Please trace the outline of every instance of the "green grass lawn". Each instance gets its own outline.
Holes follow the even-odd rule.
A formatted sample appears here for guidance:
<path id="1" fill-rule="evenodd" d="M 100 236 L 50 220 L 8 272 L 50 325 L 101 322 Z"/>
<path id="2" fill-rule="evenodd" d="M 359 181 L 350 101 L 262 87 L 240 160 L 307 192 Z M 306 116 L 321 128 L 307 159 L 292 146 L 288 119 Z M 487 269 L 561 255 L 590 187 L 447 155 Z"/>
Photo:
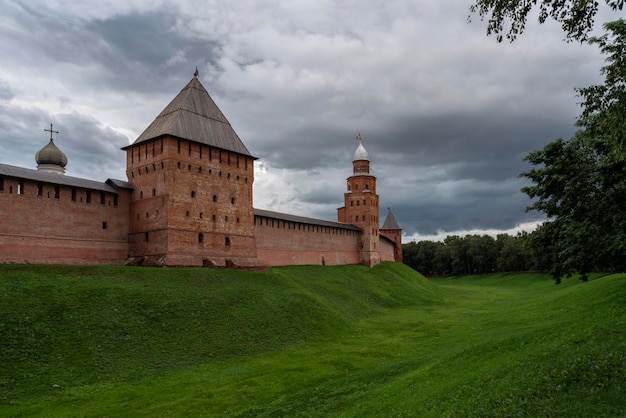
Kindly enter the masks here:
<path id="1" fill-rule="evenodd" d="M 266 273 L 198 268 L 167 269 L 122 267 L 0 265 L 0 416 L 399 416 L 456 417 L 475 416 L 626 417 L 626 275 L 593 276 L 587 284 L 571 278 L 557 286 L 548 276 L 536 274 L 510 274 L 429 280 L 401 264 L 384 263 L 371 270 L 363 266 L 322 267 L 318 266 L 271 268 Z"/>

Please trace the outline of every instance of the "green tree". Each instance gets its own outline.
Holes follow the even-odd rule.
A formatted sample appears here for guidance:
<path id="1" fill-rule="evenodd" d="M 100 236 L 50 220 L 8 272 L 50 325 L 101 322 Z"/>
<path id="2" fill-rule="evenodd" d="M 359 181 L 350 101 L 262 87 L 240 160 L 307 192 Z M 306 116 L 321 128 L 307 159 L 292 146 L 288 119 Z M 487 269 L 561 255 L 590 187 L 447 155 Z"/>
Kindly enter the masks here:
<path id="1" fill-rule="evenodd" d="M 499 42 L 505 38 L 513 42 L 524 30 L 530 13 L 533 9 L 538 7 L 538 21 L 543 24 L 547 19 L 552 19 L 560 23 L 568 41 L 574 40 L 585 41 L 593 27 L 595 18 L 599 8 L 599 1 L 593 0 L 522 0 L 518 1 L 504 0 L 476 0 L 469 10 L 472 14 L 477 13 L 483 21 L 486 17 L 488 23 L 487 30 L 488 35 L 494 34 Z M 623 10 L 624 0 L 603 0 L 613 10 Z"/>
<path id="2" fill-rule="evenodd" d="M 611 147 L 612 157 L 622 160 L 626 159 L 626 24 L 623 19 L 612 22 L 606 23 L 604 27 L 607 33 L 600 37 L 594 37 L 589 40 L 590 44 L 597 44 L 602 52 L 606 57 L 606 65 L 601 68 L 601 72 L 604 76 L 604 84 L 596 85 L 576 90 L 583 100 L 581 104 L 583 111 L 577 122 L 578 126 L 583 127 L 588 135 L 605 139 Z"/>
<path id="3" fill-rule="evenodd" d="M 467 247 L 467 254 L 471 268 L 470 274 L 485 274 L 495 271 L 497 255 L 496 248 L 496 242 L 493 237 L 486 235 L 466 235 L 465 240 Z"/>
<path id="4" fill-rule="evenodd" d="M 418 264 L 418 249 L 417 244 L 414 240 L 410 242 L 402 245 L 402 249 L 403 263 L 412 268 L 419 271 Z"/>
<path id="5" fill-rule="evenodd" d="M 563 275 L 579 272 L 585 281 L 587 273 L 596 270 L 613 270 L 624 265 L 626 218 L 626 167 L 623 161 L 613 158 L 611 153 L 612 147 L 603 136 L 591 136 L 587 131 L 581 130 L 569 141 L 559 139 L 528 155 L 525 160 L 538 167 L 522 174 L 536 183 L 521 190 L 537 200 L 527 209 L 544 212 L 549 218 L 533 235 L 530 243 L 542 257 L 540 264 L 542 269 L 551 273 L 558 282 Z"/>
<path id="6" fill-rule="evenodd" d="M 418 243 L 418 258 L 420 267 L 419 271 L 423 274 L 427 276 L 435 275 L 434 263 L 437 246 L 437 243 L 430 241 L 422 241 Z"/>
<path id="7" fill-rule="evenodd" d="M 450 275 L 466 275 L 471 274 L 472 270 L 471 261 L 468 254 L 468 242 L 463 238 L 456 235 L 448 236 L 444 239 L 444 245 L 449 248 L 450 260 Z"/>
<path id="8" fill-rule="evenodd" d="M 404 263 L 428 276 L 483 274 L 499 271 L 527 271 L 534 265 L 539 266 L 539 261 L 533 263 L 533 253 L 527 249 L 528 233 L 524 232 L 514 237 L 507 234 L 499 234 L 496 239 L 487 235 L 467 235 L 463 237 L 454 235 L 445 237 L 444 242 L 422 241 L 403 244 L 403 259 Z"/>
<path id="9" fill-rule="evenodd" d="M 530 258 L 528 253 L 525 248 L 524 234 L 519 234 L 515 237 L 507 234 L 499 234 L 497 237 L 498 248 L 499 247 L 496 265 L 497 271 L 504 272 L 513 272 L 526 271 L 530 269 Z"/>
<path id="10" fill-rule="evenodd" d="M 437 275 L 434 265 L 438 243 L 426 240 L 417 242 L 413 241 L 403 245 L 403 263 L 427 276 Z"/>
<path id="11" fill-rule="evenodd" d="M 437 246 L 435 254 L 434 265 L 435 274 L 443 276 L 446 275 L 450 275 L 452 271 L 452 253 L 450 248 L 443 243 L 439 242 Z"/>

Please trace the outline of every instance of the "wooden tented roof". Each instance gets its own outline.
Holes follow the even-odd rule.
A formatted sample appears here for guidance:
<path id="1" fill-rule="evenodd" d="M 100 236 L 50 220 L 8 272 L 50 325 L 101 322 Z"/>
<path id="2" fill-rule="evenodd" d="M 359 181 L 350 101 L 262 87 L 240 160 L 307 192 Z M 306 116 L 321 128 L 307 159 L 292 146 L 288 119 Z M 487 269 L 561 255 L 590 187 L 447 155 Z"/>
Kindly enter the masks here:
<path id="1" fill-rule="evenodd" d="M 193 78 L 156 118 L 137 139 L 134 143 L 123 149 L 163 136 L 167 135 L 230 151 L 247 156 L 252 156 L 220 110 L 199 81 L 196 73 Z"/>
<path id="2" fill-rule="evenodd" d="M 390 209 L 388 209 L 388 213 L 383 225 L 384 226 L 380 229 L 390 229 L 388 230 L 397 229 L 401 229 L 396 220 L 393 214 Z"/>

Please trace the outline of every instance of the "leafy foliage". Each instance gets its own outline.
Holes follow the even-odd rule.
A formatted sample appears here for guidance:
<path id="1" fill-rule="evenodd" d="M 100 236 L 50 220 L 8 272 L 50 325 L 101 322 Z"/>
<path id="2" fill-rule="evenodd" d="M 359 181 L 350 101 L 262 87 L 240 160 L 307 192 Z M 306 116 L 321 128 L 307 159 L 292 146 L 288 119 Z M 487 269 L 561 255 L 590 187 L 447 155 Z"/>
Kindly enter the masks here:
<path id="1" fill-rule="evenodd" d="M 568 41 L 574 40 L 585 41 L 593 27 L 595 18 L 599 8 L 599 2 L 595 0 L 527 0 L 518 1 L 502 0 L 477 0 L 470 8 L 470 13 L 478 13 L 481 19 L 488 18 L 487 35 L 495 34 L 499 43 L 505 38 L 513 42 L 524 31 L 529 14 L 535 7 L 539 8 L 538 21 L 543 23 L 550 18 L 560 23 Z M 624 0 L 605 0 L 606 4 L 613 10 L 622 10 L 624 6 Z"/>
<path id="2" fill-rule="evenodd" d="M 569 141 L 558 140 L 546 145 L 544 149 L 532 152 L 526 158 L 530 163 L 539 167 L 522 174 L 536 183 L 521 190 L 536 200 L 528 209 L 542 211 L 550 218 L 533 233 L 531 244 L 543 254 L 540 268 L 551 273 L 557 281 L 564 275 L 578 271 L 584 275 L 592 271 L 606 270 L 613 271 L 625 266 L 624 241 L 626 201 L 624 197 L 626 192 L 626 173 L 624 163 L 611 157 L 610 153 L 611 147 L 603 140 L 589 136 L 586 132 L 580 131 Z"/>
<path id="3" fill-rule="evenodd" d="M 583 111 L 578 121 L 578 125 L 584 128 L 588 135 L 605 139 L 613 148 L 609 150 L 614 158 L 621 160 L 626 159 L 626 24 L 622 18 L 613 22 L 609 22 L 604 25 L 607 33 L 600 37 L 591 38 L 589 42 L 598 45 L 602 53 L 606 55 L 606 65 L 600 69 L 605 78 L 604 84 L 591 86 L 586 88 L 576 89 L 583 100 L 581 104 Z"/>

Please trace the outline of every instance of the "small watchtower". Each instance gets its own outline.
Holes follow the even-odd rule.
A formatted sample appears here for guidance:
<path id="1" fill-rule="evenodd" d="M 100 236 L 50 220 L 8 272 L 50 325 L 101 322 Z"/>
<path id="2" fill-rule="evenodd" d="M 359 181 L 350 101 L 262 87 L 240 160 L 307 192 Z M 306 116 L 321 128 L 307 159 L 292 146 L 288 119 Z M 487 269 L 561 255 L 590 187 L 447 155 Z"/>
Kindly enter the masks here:
<path id="1" fill-rule="evenodd" d="M 353 224 L 361 229 L 361 238 L 359 244 L 360 262 L 371 267 L 375 266 L 380 262 L 379 249 L 379 198 L 376 192 L 376 177 L 370 174 L 370 163 L 369 156 L 362 143 L 362 138 L 360 134 L 356 138 L 359 143 L 353 157 L 353 175 L 347 178 L 347 190 L 344 194 L 344 207 L 338 208 L 338 221 Z"/>
<path id="2" fill-rule="evenodd" d="M 394 242 L 394 262 L 402 262 L 402 230 L 398 224 L 390 208 L 388 208 L 388 212 L 385 220 L 381 229 L 380 230 L 380 234 L 383 235 Z"/>

